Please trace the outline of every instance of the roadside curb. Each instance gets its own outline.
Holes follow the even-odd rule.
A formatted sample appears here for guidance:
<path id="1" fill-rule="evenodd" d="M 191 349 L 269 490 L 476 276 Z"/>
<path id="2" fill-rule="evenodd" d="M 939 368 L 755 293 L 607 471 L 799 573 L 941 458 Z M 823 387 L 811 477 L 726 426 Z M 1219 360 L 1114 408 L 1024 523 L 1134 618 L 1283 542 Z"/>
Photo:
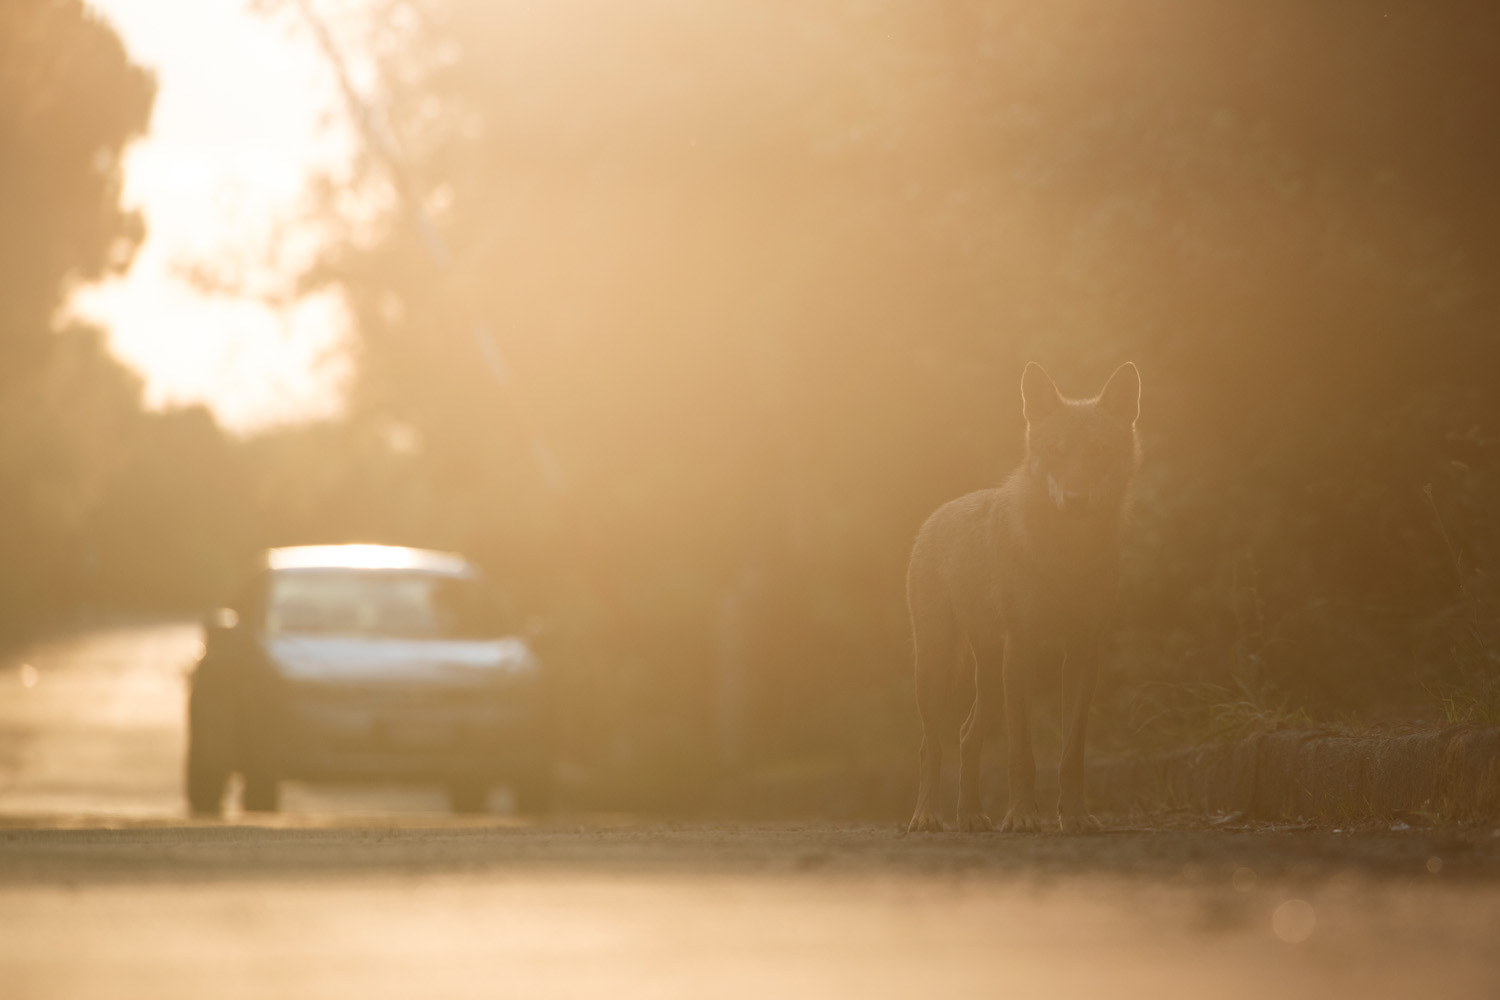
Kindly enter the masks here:
<path id="1" fill-rule="evenodd" d="M 1097 811 L 1118 813 L 1180 807 L 1208 814 L 1237 814 L 1249 819 L 1372 819 L 1416 813 L 1456 821 L 1500 819 L 1500 727 L 1464 725 L 1435 731 L 1393 736 L 1350 736 L 1322 730 L 1274 732 L 1227 744 L 1188 749 L 1148 758 L 1109 758 L 1088 764 L 1089 803 Z"/>

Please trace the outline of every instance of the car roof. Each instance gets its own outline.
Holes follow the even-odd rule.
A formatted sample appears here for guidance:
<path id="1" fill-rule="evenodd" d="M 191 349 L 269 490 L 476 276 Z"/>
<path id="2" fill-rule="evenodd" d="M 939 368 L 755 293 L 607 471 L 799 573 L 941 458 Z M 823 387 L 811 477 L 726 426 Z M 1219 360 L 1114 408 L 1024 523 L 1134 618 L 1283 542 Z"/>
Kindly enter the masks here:
<path id="1" fill-rule="evenodd" d="M 455 577 L 474 577 L 478 575 L 476 568 L 458 554 L 409 547 L 367 544 L 296 546 L 271 549 L 267 554 L 267 564 L 272 571 L 329 569 L 418 572 Z"/>

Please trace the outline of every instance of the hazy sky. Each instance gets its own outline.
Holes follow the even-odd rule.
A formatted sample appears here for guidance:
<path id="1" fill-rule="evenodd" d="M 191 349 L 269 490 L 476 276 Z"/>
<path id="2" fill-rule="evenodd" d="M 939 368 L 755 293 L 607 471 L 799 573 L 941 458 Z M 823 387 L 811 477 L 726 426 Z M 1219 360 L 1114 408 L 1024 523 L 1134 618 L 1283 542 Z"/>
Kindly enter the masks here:
<path id="1" fill-rule="evenodd" d="M 71 310 L 108 328 L 114 351 L 146 378 L 150 405 L 206 401 L 229 428 L 244 431 L 275 422 L 329 414 L 337 409 L 346 366 L 340 347 L 347 335 L 347 319 L 339 301 L 331 295 L 273 308 L 256 296 L 202 292 L 182 275 L 185 268 L 198 267 L 235 277 L 259 292 L 283 287 L 317 239 L 305 229 L 291 228 L 310 171 L 340 171 L 352 146 L 332 75 L 300 23 L 284 18 L 272 22 L 249 11 L 249 0 L 88 0 L 121 35 L 134 61 L 155 71 L 159 89 L 149 135 L 127 151 L 124 202 L 143 211 L 149 234 L 128 275 L 77 291 Z"/>

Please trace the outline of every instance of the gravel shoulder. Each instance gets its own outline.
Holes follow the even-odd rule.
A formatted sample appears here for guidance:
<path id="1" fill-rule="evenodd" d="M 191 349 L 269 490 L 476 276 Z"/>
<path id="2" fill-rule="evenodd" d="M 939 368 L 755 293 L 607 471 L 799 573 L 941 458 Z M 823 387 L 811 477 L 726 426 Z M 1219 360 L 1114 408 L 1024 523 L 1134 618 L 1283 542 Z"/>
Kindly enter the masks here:
<path id="1" fill-rule="evenodd" d="M 834 873 L 862 877 L 893 875 L 1019 880 L 1094 878 L 1191 885 L 1228 884 L 1236 870 L 1251 870 L 1259 877 L 1311 884 L 1343 877 L 1377 882 L 1500 885 L 1500 833 L 1486 828 L 1303 830 L 1263 825 L 1214 830 L 1190 819 L 1165 817 L 1158 826 L 1123 827 L 1093 836 L 904 834 L 891 827 L 851 824 L 636 823 L 617 818 L 583 818 L 549 824 L 431 819 L 374 822 L 345 818 L 291 817 L 256 825 L 204 823 L 186 825 L 148 822 L 76 825 L 59 819 L 0 822 L 0 885 L 356 877 L 367 875 L 425 876 L 458 873 L 505 877 L 534 873 L 718 875 Z"/>

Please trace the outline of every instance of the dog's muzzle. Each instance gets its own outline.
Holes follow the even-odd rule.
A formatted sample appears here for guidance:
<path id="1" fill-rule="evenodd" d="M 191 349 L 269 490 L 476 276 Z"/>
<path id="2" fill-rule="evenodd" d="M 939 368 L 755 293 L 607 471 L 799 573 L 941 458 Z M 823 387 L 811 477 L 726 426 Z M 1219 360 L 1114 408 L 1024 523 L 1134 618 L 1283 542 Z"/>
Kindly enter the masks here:
<path id="1" fill-rule="evenodd" d="M 1092 491 L 1083 491 L 1065 490 L 1050 473 L 1047 477 L 1047 484 L 1049 497 L 1059 511 L 1068 515 L 1079 516 L 1086 514 L 1095 506 L 1096 498 Z"/>

